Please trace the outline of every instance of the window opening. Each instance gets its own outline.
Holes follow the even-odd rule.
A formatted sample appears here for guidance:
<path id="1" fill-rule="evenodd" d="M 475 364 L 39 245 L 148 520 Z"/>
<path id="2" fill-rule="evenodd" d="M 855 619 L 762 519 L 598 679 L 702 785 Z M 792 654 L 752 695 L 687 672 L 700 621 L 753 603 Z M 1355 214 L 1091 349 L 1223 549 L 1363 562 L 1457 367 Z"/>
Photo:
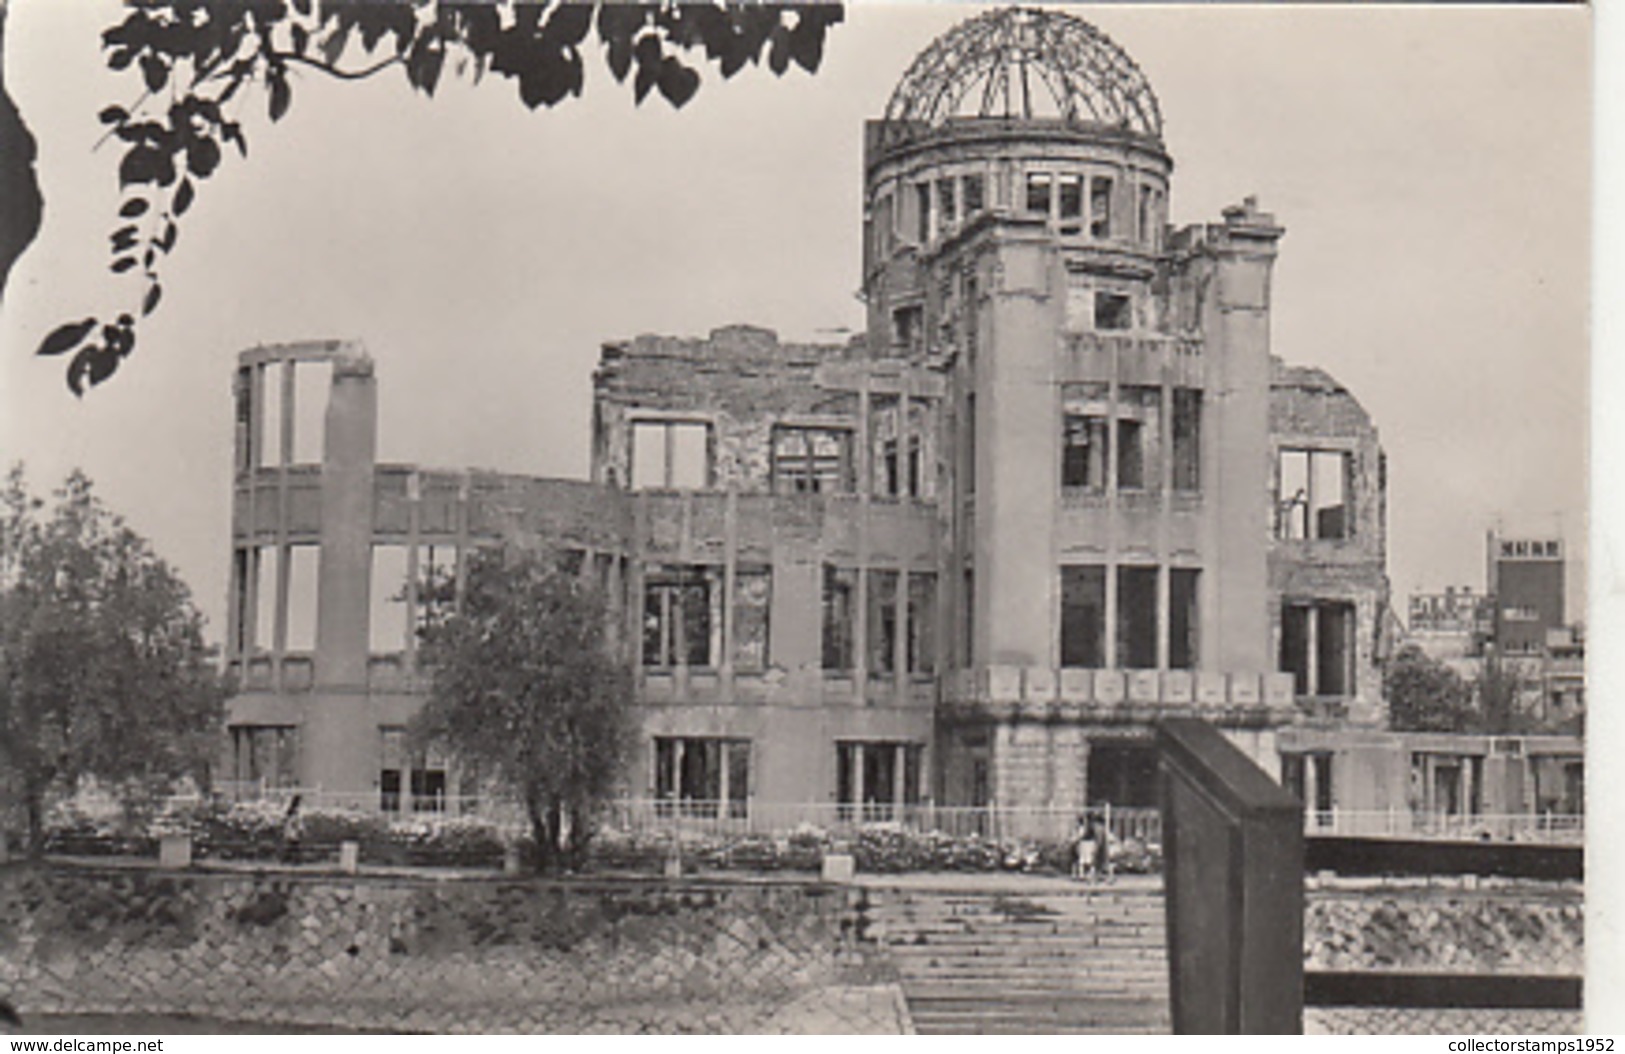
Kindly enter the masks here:
<path id="1" fill-rule="evenodd" d="M 1111 210 L 1111 201 L 1113 185 L 1112 178 L 1096 176 L 1090 179 L 1090 233 L 1092 238 L 1103 239 L 1112 237 Z"/>
<path id="2" fill-rule="evenodd" d="M 1029 212 L 1047 216 L 1051 210 L 1052 176 L 1048 173 L 1029 173 L 1026 177 L 1025 209 Z"/>
<path id="3" fill-rule="evenodd" d="M 853 627 L 857 572 L 853 569 L 826 565 L 824 569 L 822 604 L 822 668 L 827 671 L 848 671 L 854 667 L 853 640 Z"/>
<path id="4" fill-rule="evenodd" d="M 775 493 L 846 493 L 854 489 L 850 430 L 818 427 L 777 426 L 774 430 L 772 471 Z"/>
<path id="5" fill-rule="evenodd" d="M 1061 666 L 1066 667 L 1101 668 L 1105 666 L 1104 645 L 1106 590 L 1105 568 L 1098 565 L 1062 566 L 1061 573 L 1062 608 L 1061 613 Z"/>
<path id="6" fill-rule="evenodd" d="M 1173 419 L 1172 424 L 1173 488 L 1177 491 L 1198 492 L 1201 487 L 1200 441 L 1202 409 L 1202 393 L 1200 389 L 1174 388 L 1172 398 Z"/>
<path id="7" fill-rule="evenodd" d="M 1097 291 L 1094 296 L 1094 325 L 1097 330 L 1110 331 L 1125 331 L 1131 329 L 1133 321 L 1132 302 L 1129 295 L 1122 293 Z"/>
<path id="8" fill-rule="evenodd" d="M 646 570 L 644 590 L 643 664 L 648 667 L 667 668 L 678 666 L 713 667 L 713 614 L 712 609 L 714 568 L 700 565 L 655 565 Z"/>
<path id="9" fill-rule="evenodd" d="M 661 814 L 714 818 L 720 815 L 740 819 L 747 817 L 750 792 L 750 744 L 748 740 L 711 737 L 655 737 L 655 795 Z"/>
<path id="10" fill-rule="evenodd" d="M 1158 569 L 1154 567 L 1120 566 L 1117 570 L 1118 581 L 1117 600 L 1117 660 L 1120 667 L 1131 669 L 1153 669 L 1157 667 L 1157 583 Z"/>

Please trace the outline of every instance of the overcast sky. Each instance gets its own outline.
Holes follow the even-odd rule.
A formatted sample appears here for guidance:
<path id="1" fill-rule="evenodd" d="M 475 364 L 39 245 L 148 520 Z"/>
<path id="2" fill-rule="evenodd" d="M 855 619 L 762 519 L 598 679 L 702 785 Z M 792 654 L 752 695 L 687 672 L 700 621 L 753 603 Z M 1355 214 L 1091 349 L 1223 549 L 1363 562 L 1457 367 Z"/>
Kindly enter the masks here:
<path id="1" fill-rule="evenodd" d="M 111 382 L 77 401 L 64 388 L 61 361 L 34 359 L 30 351 L 55 324 L 133 302 L 142 290 L 107 274 L 105 249 L 117 207 L 114 146 L 92 153 L 102 106 L 134 101 L 137 78 L 103 71 L 97 36 L 117 13 L 91 2 L 13 0 L 5 56 L 8 82 L 38 141 L 47 217 L 40 238 L 14 269 L 0 320 L 0 456 L 23 460 L 41 490 L 77 464 L 189 580 L 218 638 L 226 601 L 233 358 L 253 343 L 332 337 L 361 338 L 378 361 L 382 459 L 554 475 L 586 473 L 591 373 L 601 341 L 650 332 L 699 335 L 731 321 L 767 325 L 789 338 L 842 340 L 860 325 L 861 133 L 915 54 L 975 7 L 860 5 L 832 33 L 817 77 L 752 70 L 706 87 L 679 113 L 654 97 L 638 108 L 595 58 L 583 98 L 532 114 L 509 81 L 447 82 L 432 102 L 410 91 L 399 73 L 347 85 L 301 74 L 288 117 L 270 126 L 260 94 L 243 104 L 250 158 L 229 158 L 201 188 L 164 275 L 164 305 L 142 327 L 138 350 Z M 1216 220 L 1221 208 L 1253 193 L 1287 228 L 1276 273 L 1273 350 L 1289 362 L 1322 366 L 1351 388 L 1377 422 L 1389 459 L 1390 571 L 1397 605 L 1413 590 L 1482 583 L 1485 529 L 1563 531 L 1573 557 L 1584 557 L 1587 408 L 1589 16 L 1582 8 L 1148 8 L 1076 7 L 1135 57 L 1159 95 L 1175 167 L 1171 209 L 1175 224 Z M 1581 573 L 1571 571 L 1571 614 L 1581 615 Z"/>

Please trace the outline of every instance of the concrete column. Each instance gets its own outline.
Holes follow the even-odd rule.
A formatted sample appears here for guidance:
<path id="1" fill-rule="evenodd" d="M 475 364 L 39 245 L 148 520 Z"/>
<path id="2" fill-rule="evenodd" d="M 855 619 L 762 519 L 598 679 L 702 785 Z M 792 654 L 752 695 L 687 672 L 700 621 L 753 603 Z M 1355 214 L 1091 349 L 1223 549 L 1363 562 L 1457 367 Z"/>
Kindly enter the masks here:
<path id="1" fill-rule="evenodd" d="M 1203 625 L 1213 648 L 1208 654 L 1220 669 L 1251 672 L 1268 669 L 1268 605 L 1267 546 L 1260 543 L 1270 529 L 1266 496 L 1269 487 L 1270 281 L 1278 241 L 1284 231 L 1251 201 L 1225 210 L 1223 227 L 1211 230 L 1206 249 L 1212 260 L 1211 296 L 1200 306 L 1205 345 L 1204 359 L 1214 446 L 1204 445 L 1211 453 L 1204 482 L 1205 514 L 1210 520 L 1204 578 L 1215 579 Z"/>
<path id="2" fill-rule="evenodd" d="M 330 791 L 363 792 L 373 788 L 377 766 L 364 760 L 377 756 L 378 724 L 368 705 L 369 616 L 377 393 L 370 359 L 356 348 L 335 357 L 327 414 L 321 489 L 321 528 L 314 693 L 304 738 L 303 783 Z"/>

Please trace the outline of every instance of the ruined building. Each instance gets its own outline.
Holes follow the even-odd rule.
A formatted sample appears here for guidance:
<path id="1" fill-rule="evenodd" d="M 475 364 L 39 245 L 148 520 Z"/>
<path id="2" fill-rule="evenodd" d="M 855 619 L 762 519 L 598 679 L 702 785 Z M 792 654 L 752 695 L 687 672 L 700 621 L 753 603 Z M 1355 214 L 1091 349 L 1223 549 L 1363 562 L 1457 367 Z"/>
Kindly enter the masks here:
<path id="1" fill-rule="evenodd" d="M 730 325 L 701 340 L 646 336 L 604 346 L 595 384 L 590 482 L 390 466 L 374 453 L 375 386 L 367 358 L 342 344 L 253 349 L 241 358 L 230 660 L 244 686 L 228 709 L 235 776 L 374 796 L 386 808 L 459 790 L 447 759 L 410 755 L 400 731 L 423 691 L 412 647 L 418 583 L 431 567 L 454 577 L 471 545 L 547 542 L 617 598 L 621 646 L 635 667 L 645 735 L 626 786 L 629 796 L 713 802 L 737 816 L 765 803 L 1037 805 L 1152 801 L 1151 721 L 1168 714 L 1205 715 L 1275 773 L 1282 726 L 1381 726 L 1378 649 L 1386 602 L 1383 457 L 1374 427 L 1351 394 L 1320 370 L 1285 365 L 1270 352 L 1271 269 L 1284 228 L 1250 199 L 1214 223 L 1170 228 L 1171 167 L 1154 92 L 1132 60 L 1093 26 L 1058 11 L 1003 10 L 964 22 L 921 53 L 866 134 L 863 271 L 868 333 L 842 346 L 785 344 L 769 330 Z M 320 401 L 328 384 L 322 442 L 300 461 L 300 396 Z"/>

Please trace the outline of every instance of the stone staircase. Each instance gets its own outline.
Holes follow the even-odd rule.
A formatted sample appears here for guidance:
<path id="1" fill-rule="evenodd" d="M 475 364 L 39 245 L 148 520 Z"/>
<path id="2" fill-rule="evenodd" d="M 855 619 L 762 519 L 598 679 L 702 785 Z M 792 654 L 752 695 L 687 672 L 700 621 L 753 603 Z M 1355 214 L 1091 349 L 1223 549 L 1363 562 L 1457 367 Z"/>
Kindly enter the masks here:
<path id="1" fill-rule="evenodd" d="M 1162 896 L 1159 889 L 1110 886 L 1022 888 L 1001 890 L 938 890 L 903 888 L 872 888 L 869 929 L 891 952 L 915 1028 L 921 1034 L 1167 1033 L 1170 1029 Z"/>

